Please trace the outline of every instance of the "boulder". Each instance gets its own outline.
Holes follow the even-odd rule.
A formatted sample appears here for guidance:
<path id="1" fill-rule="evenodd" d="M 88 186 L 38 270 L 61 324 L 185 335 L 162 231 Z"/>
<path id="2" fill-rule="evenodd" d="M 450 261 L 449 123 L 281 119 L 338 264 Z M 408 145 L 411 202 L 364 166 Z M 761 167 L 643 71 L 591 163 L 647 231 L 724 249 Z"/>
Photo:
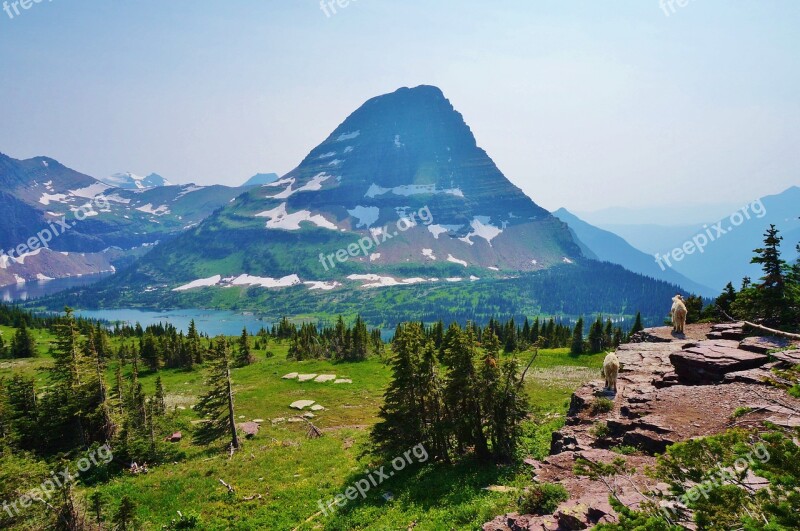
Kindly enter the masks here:
<path id="1" fill-rule="evenodd" d="M 247 422 L 239 425 L 240 429 L 246 438 L 253 438 L 258 433 L 259 429 L 259 424 L 255 422 Z"/>
<path id="2" fill-rule="evenodd" d="M 725 340 L 708 340 L 686 345 L 683 350 L 670 354 L 669 358 L 674 368 L 680 382 L 690 384 L 707 384 L 721 382 L 726 374 L 760 367 L 770 360 L 766 355 L 739 349 L 737 341 Z"/>
<path id="3" fill-rule="evenodd" d="M 174 443 L 180 442 L 182 439 L 182 434 L 180 431 L 176 432 L 175 432 L 171 435 L 165 438 L 165 441 L 169 442 Z"/>

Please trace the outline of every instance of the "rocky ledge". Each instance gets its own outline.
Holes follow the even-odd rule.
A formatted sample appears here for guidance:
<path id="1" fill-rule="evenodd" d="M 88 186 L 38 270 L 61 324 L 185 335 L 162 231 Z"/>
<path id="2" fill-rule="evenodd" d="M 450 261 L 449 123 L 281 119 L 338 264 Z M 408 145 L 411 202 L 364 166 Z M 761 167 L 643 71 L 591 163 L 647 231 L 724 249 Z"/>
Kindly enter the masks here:
<path id="1" fill-rule="evenodd" d="M 573 470 L 577 459 L 583 458 L 596 463 L 610 463 L 616 458 L 622 458 L 636 471 L 613 485 L 622 502 L 633 508 L 645 501 L 646 492 L 667 491 L 667 487 L 644 475 L 642 470 L 655 463 L 655 457 L 672 444 L 695 437 L 721 433 L 735 425 L 741 427 L 757 426 L 766 421 L 785 426 L 799 426 L 800 402 L 767 382 L 780 380 L 771 369 L 800 364 L 800 349 L 786 340 L 769 337 L 746 337 L 742 324 L 688 325 L 684 335 L 674 335 L 669 327 L 646 329 L 635 336 L 632 343 L 620 346 L 617 353 L 622 365 L 616 396 L 605 394 L 599 377 L 573 393 L 565 427 L 553 434 L 550 456 L 543 461 L 527 460 L 532 469 L 533 482 L 561 483 L 571 495 L 552 515 L 523 515 L 512 513 L 498 517 L 482 526 L 485 531 L 556 530 L 587 529 L 601 522 L 616 521 L 616 514 L 608 503 L 609 487 L 602 482 L 576 476 Z M 634 455 L 623 455 L 612 450 L 622 446 L 638 449 Z M 603 409 L 600 397 L 614 401 L 610 412 Z M 736 410 L 749 412 L 734 418 Z"/>

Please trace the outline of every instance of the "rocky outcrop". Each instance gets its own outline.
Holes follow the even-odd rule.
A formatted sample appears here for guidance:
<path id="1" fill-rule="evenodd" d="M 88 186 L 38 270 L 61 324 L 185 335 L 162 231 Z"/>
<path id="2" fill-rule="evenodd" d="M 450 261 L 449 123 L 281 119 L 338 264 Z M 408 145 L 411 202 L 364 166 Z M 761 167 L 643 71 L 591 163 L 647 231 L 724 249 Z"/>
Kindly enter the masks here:
<path id="1" fill-rule="evenodd" d="M 680 381 L 685 383 L 704 384 L 721 382 L 728 373 L 757 368 L 767 363 L 770 358 L 765 354 L 761 354 L 739 348 L 739 342 L 731 340 L 708 340 L 685 345 L 683 349 L 670 355 L 670 360 Z"/>
<path id="2" fill-rule="evenodd" d="M 643 473 L 645 468 L 654 464 L 656 456 L 676 442 L 723 432 L 733 426 L 752 427 L 767 421 L 784 426 L 800 425 L 800 402 L 767 382 L 782 381 L 771 369 L 800 364 L 800 351 L 787 342 L 773 338 L 744 338 L 741 325 L 688 325 L 684 334 L 677 335 L 668 327 L 646 329 L 636 335 L 637 342 L 620 346 L 616 353 L 622 365 L 616 396 L 605 394 L 599 378 L 577 389 L 572 397 L 565 426 L 552 436 L 550 456 L 543 461 L 527 460 L 534 482 L 560 483 L 568 490 L 571 498 L 552 515 L 522 515 L 512 513 L 500 516 L 483 526 L 489 531 L 587 529 L 602 521 L 616 521 L 616 514 L 609 504 L 609 485 L 574 474 L 575 463 L 580 458 L 597 463 L 609 463 L 618 458 L 624 459 L 627 469 L 635 470 L 629 476 L 612 480 L 616 494 L 624 504 L 634 508 L 646 500 L 649 492 L 666 491 L 667 485 L 658 484 Z M 634 455 L 622 455 L 612 450 L 625 446 L 637 449 Z M 611 410 L 605 412 L 598 400 L 604 398 L 614 401 Z M 782 347 L 789 349 L 776 353 L 772 350 Z"/>

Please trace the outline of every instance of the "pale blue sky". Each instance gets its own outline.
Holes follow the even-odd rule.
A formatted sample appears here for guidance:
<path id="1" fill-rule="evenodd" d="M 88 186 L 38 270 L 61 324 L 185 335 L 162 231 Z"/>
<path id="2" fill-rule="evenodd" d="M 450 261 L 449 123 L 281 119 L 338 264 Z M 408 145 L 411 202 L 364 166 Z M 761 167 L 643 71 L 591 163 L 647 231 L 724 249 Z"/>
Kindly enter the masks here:
<path id="1" fill-rule="evenodd" d="M 287 172 L 367 98 L 405 86 L 437 84 L 464 115 L 477 138 L 508 177 L 545 208 L 593 209 L 640 204 L 690 203 L 749 200 L 800 183 L 800 30 L 800 2 L 693 0 L 667 17 L 656 0 L 491 0 L 357 0 L 328 19 L 316 0 L 168 1 L 105 2 L 82 0 L 44 0 L 12 19 L 0 12 L 0 151 L 19 158 L 46 154 L 97 178 L 118 171 L 157 172 L 176 182 L 239 184 L 255 172 Z"/>

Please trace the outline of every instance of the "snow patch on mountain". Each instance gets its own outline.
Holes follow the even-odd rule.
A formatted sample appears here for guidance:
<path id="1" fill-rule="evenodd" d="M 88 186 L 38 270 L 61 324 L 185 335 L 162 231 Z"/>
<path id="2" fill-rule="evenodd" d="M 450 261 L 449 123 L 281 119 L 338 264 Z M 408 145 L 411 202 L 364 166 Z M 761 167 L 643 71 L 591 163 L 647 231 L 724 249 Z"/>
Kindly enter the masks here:
<path id="1" fill-rule="evenodd" d="M 327 291 L 335 289 L 337 287 L 341 286 L 341 283 L 334 281 L 330 282 L 320 281 L 306 281 L 302 284 L 309 286 L 308 290 L 320 290 Z"/>
<path id="2" fill-rule="evenodd" d="M 365 197 L 372 198 L 389 193 L 402 196 L 421 195 L 429 195 L 448 194 L 464 198 L 464 195 L 460 188 L 446 189 L 437 189 L 435 184 L 425 185 L 416 184 L 408 185 L 403 185 L 391 188 L 385 188 L 373 183 L 365 193 Z"/>
<path id="3" fill-rule="evenodd" d="M 422 249 L 422 255 L 427 258 L 431 260 L 436 260 L 436 256 L 435 255 L 433 249 L 431 249 L 425 248 L 427 249 Z"/>
<path id="4" fill-rule="evenodd" d="M 173 291 L 184 291 L 197 288 L 214 286 L 220 283 L 222 279 L 222 275 L 216 275 L 204 279 L 200 279 L 190 282 L 172 290 Z"/>
<path id="5" fill-rule="evenodd" d="M 52 194 L 44 193 L 38 201 L 40 204 L 47 206 L 52 202 L 64 203 L 67 197 L 65 194 Z"/>
<path id="6" fill-rule="evenodd" d="M 256 214 L 255 217 L 261 217 L 268 218 L 266 225 L 266 229 L 293 230 L 300 230 L 300 222 L 307 221 L 321 228 L 333 230 L 338 230 L 337 226 L 319 214 L 313 214 L 309 211 L 305 210 L 301 210 L 290 214 L 287 211 L 287 203 L 284 202 L 276 208 Z"/>
<path id="7" fill-rule="evenodd" d="M 150 202 L 144 205 L 136 208 L 136 210 L 149 214 L 157 216 L 161 216 L 170 213 L 169 207 L 165 205 L 161 205 L 155 208 Z"/>
<path id="8" fill-rule="evenodd" d="M 294 178 L 290 178 L 285 180 L 284 184 L 289 183 L 286 189 L 276 195 L 266 197 L 273 199 L 286 199 L 296 193 L 308 191 L 318 191 L 322 188 L 322 184 L 332 176 L 322 172 L 313 177 L 308 183 L 296 189 L 293 188 L 296 182 Z M 277 183 L 273 183 L 268 186 L 274 186 Z"/>
<path id="9" fill-rule="evenodd" d="M 467 267 L 469 265 L 466 261 L 458 259 L 454 257 L 450 254 L 448 254 L 447 261 L 453 263 L 459 264 L 465 266 L 463 267 Z"/>
<path id="10" fill-rule="evenodd" d="M 470 245 L 475 244 L 472 240 L 473 237 L 477 237 L 484 238 L 489 244 L 491 247 L 491 240 L 501 234 L 503 230 L 490 224 L 490 217 L 486 216 L 475 216 L 470 225 L 473 230 L 471 233 L 459 239 Z"/>
<path id="11" fill-rule="evenodd" d="M 434 237 L 436 239 L 438 239 L 439 235 L 452 231 L 456 231 L 460 229 L 463 225 L 447 225 L 433 224 L 428 226 L 428 229 Z"/>
<path id="12" fill-rule="evenodd" d="M 347 210 L 348 214 L 358 219 L 357 228 L 363 227 L 368 228 L 378 220 L 380 212 L 379 207 L 368 207 L 359 205 L 351 210 Z"/>
<path id="13" fill-rule="evenodd" d="M 70 194 L 73 196 L 78 197 L 89 199 L 93 199 L 107 190 L 111 187 L 103 183 L 98 182 L 86 187 L 75 190 L 70 190 Z"/>
<path id="14" fill-rule="evenodd" d="M 254 286 L 266 288 L 278 288 L 289 287 L 301 284 L 300 278 L 295 274 L 286 276 L 279 279 L 275 279 L 270 277 L 260 277 L 243 274 L 230 281 L 230 286 Z"/>
<path id="15" fill-rule="evenodd" d="M 340 142 L 357 138 L 360 134 L 360 130 L 359 130 L 349 133 L 342 134 L 337 138 L 336 142 Z"/>

